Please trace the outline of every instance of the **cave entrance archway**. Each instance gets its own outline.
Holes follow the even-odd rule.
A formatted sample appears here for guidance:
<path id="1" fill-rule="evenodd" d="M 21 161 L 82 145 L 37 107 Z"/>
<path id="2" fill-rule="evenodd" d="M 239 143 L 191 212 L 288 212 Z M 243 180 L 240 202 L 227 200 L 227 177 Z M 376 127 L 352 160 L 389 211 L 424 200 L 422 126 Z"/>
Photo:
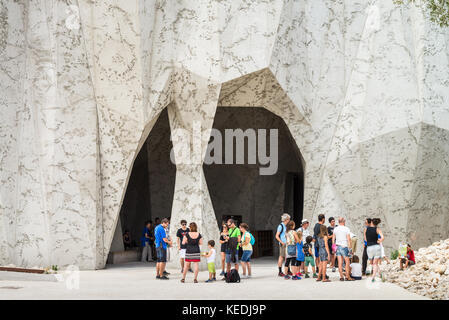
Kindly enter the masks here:
<path id="1" fill-rule="evenodd" d="M 134 162 L 121 208 L 107 263 L 117 263 L 141 260 L 141 237 L 146 220 L 152 220 L 153 226 L 156 218 L 162 219 L 171 215 L 175 184 L 176 166 L 170 161 L 170 152 L 172 148 L 172 143 L 170 139 L 170 128 L 167 107 L 161 113 L 136 157 Z M 126 230 L 130 233 L 132 247 L 128 248 L 124 245 L 123 236 Z"/>
<path id="2" fill-rule="evenodd" d="M 285 122 L 277 115 L 261 107 L 218 107 L 215 116 L 213 127 L 221 133 L 222 139 L 222 164 L 204 164 L 203 167 L 210 195 L 217 220 L 220 225 L 223 220 L 230 216 L 237 217 L 238 223 L 246 222 L 256 239 L 256 243 L 253 254 L 254 257 L 277 254 L 278 250 L 274 237 L 275 230 L 280 222 L 280 216 L 285 212 L 291 215 L 298 227 L 303 217 L 304 186 L 304 179 L 303 160 L 299 150 Z M 260 169 L 261 165 L 258 158 L 256 164 L 248 164 L 248 144 L 245 138 L 245 159 L 244 164 L 235 164 L 235 144 L 234 148 L 234 164 L 225 164 L 225 129 L 240 129 L 244 131 L 248 129 L 254 129 L 257 133 L 259 129 L 266 129 L 268 135 L 269 129 L 278 129 L 278 164 L 276 173 L 269 175 L 260 175 Z M 269 136 L 266 140 L 269 146 Z M 269 154 L 270 147 L 266 147 Z"/>

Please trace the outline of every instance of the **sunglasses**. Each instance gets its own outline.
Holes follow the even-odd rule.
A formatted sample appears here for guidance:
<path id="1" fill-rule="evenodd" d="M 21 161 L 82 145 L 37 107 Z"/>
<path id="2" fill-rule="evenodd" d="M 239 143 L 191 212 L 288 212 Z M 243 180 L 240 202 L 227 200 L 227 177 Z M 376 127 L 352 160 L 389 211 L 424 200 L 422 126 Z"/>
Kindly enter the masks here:
<path id="1" fill-rule="evenodd" d="M 185 223 L 180 224 L 183 226 L 184 226 L 188 225 Z"/>

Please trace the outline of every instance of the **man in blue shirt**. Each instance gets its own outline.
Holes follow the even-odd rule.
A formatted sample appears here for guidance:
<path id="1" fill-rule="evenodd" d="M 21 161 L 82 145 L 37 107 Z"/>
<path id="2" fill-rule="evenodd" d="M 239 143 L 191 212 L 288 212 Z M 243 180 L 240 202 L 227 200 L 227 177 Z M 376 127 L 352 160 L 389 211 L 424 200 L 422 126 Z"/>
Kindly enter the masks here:
<path id="1" fill-rule="evenodd" d="M 172 242 L 168 238 L 166 233 L 165 228 L 167 228 L 169 221 L 165 217 L 161 222 L 155 229 L 155 244 L 156 248 L 157 260 L 156 268 L 157 274 L 156 279 L 168 280 L 169 279 L 165 274 L 165 267 L 167 259 L 167 245 L 172 245 Z"/>
<path id="2" fill-rule="evenodd" d="M 279 243 L 279 252 L 278 265 L 279 271 L 278 275 L 283 277 L 284 276 L 285 276 L 282 271 L 282 267 L 283 261 L 286 255 L 286 225 L 289 223 L 290 219 L 290 215 L 286 213 L 284 213 L 281 217 L 281 221 L 282 221 L 278 226 L 277 231 L 275 237 L 276 239 Z M 291 273 L 290 271 L 289 269 L 289 273 Z"/>
<path id="3" fill-rule="evenodd" d="M 151 246 L 153 238 L 151 234 L 151 220 L 145 222 L 145 225 L 141 239 L 142 253 L 141 261 L 144 262 L 148 262 L 152 257 L 152 253 Z"/>

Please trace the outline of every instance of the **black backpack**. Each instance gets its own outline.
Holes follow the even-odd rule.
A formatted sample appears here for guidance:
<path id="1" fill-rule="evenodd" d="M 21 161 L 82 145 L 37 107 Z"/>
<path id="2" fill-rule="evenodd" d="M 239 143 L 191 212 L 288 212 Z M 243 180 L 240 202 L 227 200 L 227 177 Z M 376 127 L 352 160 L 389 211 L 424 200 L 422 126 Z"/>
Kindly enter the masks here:
<path id="1" fill-rule="evenodd" d="M 232 269 L 229 273 L 226 274 L 226 283 L 236 283 L 236 282 L 240 283 L 240 277 L 238 271 L 236 269 Z"/>

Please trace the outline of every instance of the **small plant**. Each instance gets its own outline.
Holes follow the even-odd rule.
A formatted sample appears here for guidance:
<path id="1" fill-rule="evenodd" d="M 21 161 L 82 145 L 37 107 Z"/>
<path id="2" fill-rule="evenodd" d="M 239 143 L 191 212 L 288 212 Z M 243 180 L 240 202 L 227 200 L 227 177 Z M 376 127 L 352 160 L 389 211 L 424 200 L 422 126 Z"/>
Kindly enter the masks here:
<path id="1" fill-rule="evenodd" d="M 391 252 L 390 257 L 391 260 L 395 260 L 397 259 L 399 255 L 399 251 L 398 250 L 394 250 L 396 251 Z"/>
<path id="2" fill-rule="evenodd" d="M 422 0 L 426 3 L 426 7 L 430 13 L 430 17 L 431 21 L 437 23 L 442 27 L 449 27 L 449 0 Z M 416 0 L 393 0 L 394 3 L 398 5 L 402 5 L 406 3 L 416 3 Z"/>
<path id="3" fill-rule="evenodd" d="M 56 265 L 52 265 L 51 268 L 53 271 L 57 272 L 58 270 L 58 266 Z"/>

